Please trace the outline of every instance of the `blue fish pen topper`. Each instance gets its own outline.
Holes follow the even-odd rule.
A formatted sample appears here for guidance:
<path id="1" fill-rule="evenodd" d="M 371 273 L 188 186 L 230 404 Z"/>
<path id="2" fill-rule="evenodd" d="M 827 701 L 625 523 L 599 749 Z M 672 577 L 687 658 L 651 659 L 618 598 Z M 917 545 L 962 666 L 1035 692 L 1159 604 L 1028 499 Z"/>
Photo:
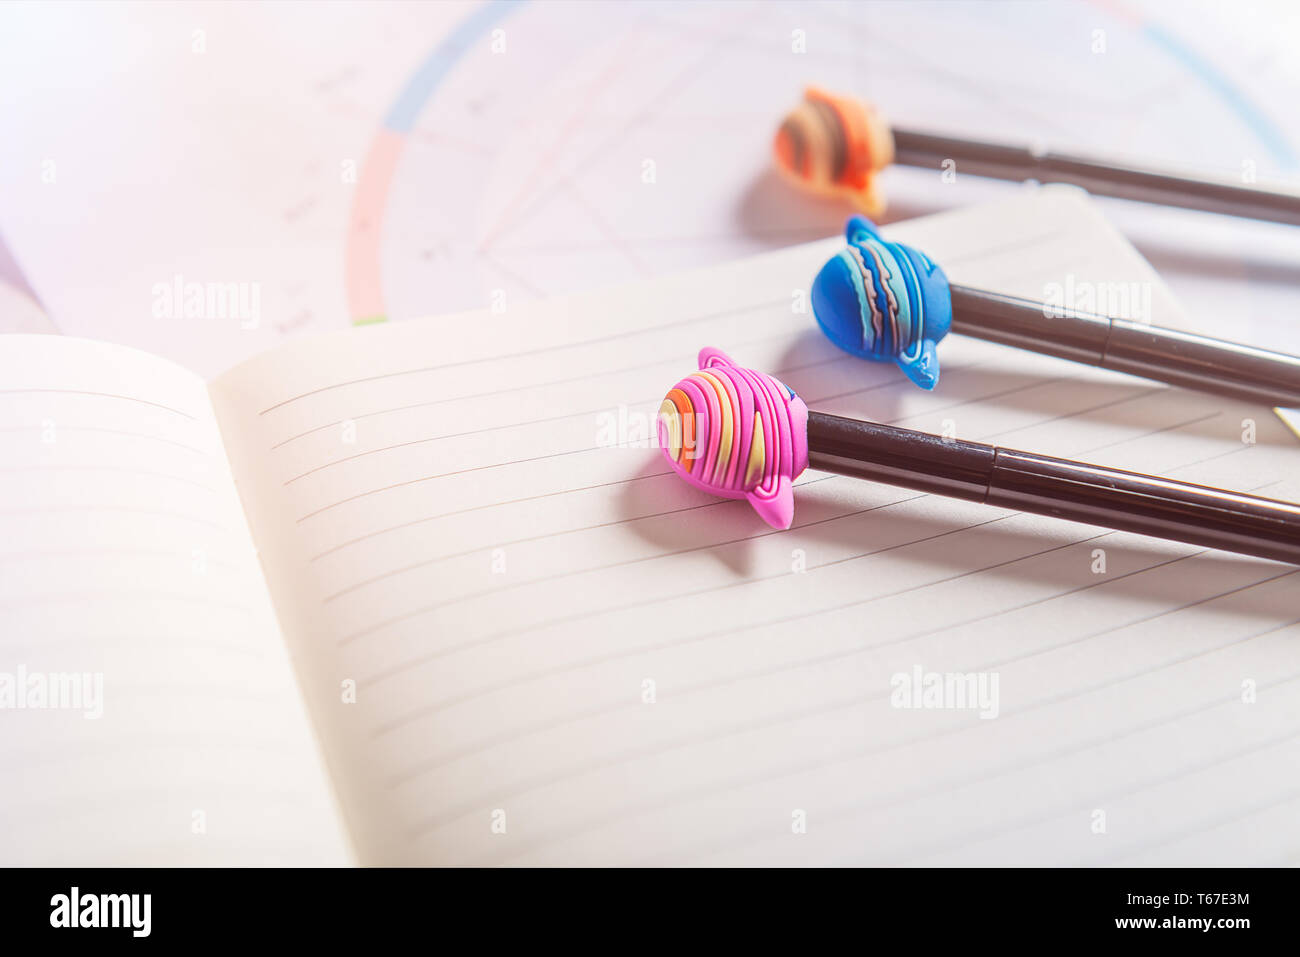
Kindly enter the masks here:
<path id="1" fill-rule="evenodd" d="M 921 252 L 909 246 L 884 240 L 873 223 L 861 216 L 853 216 L 846 225 L 847 248 L 829 260 L 814 280 L 811 297 L 815 316 L 823 332 L 837 346 L 854 355 L 875 361 L 896 363 L 912 381 L 928 391 L 936 386 L 940 370 L 935 346 L 951 329 L 952 311 L 948 281 L 942 269 Z"/>

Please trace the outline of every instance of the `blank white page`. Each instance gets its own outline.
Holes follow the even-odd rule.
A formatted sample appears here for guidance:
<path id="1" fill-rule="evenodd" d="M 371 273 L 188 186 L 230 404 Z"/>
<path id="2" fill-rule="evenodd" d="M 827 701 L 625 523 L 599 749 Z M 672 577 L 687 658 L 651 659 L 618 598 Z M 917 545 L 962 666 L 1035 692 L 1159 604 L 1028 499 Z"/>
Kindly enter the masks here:
<path id="1" fill-rule="evenodd" d="M 726 348 L 738 362 L 776 373 L 817 409 L 1288 498 L 1297 496 L 1297 451 L 1269 411 L 955 336 L 941 345 L 942 379 L 935 393 L 920 392 L 894 368 L 851 359 L 822 340 L 803 304 L 811 278 L 841 241 L 827 240 L 711 270 L 571 299 L 344 333 L 279 349 L 217 379 L 212 392 L 236 476 L 363 861 L 375 863 L 1267 863 L 1300 853 L 1300 716 L 1296 570 L 1282 565 L 811 472 L 800 478 L 793 530 L 767 529 L 745 503 L 716 500 L 681 483 L 654 448 L 608 446 L 610 422 L 646 422 L 704 345 Z M 1049 187 L 1004 203 L 898 224 L 888 234 L 920 245 L 958 281 L 1039 297 L 1050 281 L 1147 283 L 1154 320 L 1176 326 L 1181 316 L 1151 270 L 1077 191 Z M 892 676 L 922 671 L 998 674 L 999 715 L 891 707 Z M 339 696 L 355 681 L 356 703 Z"/>
<path id="2" fill-rule="evenodd" d="M 9 865 L 341 864 L 350 860 L 346 841 L 273 612 L 202 379 L 168 362 L 128 348 L 55 336 L 4 336 L 0 346 L 0 687 L 0 760 L 6 775 L 0 798 L 0 862 Z M 38 696 L 52 674 L 74 681 L 66 697 Z"/>

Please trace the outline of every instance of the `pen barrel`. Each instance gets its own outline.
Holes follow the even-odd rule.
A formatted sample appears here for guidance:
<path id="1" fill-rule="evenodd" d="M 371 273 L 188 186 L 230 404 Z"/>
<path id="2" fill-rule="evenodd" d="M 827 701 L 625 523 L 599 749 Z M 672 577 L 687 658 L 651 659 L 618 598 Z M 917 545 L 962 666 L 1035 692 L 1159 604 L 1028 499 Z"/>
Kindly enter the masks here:
<path id="1" fill-rule="evenodd" d="M 1267 406 L 1300 407 L 1300 357 L 1130 320 L 1076 312 L 1071 309 L 953 284 L 950 288 L 954 331 L 993 342 Z"/>
<path id="2" fill-rule="evenodd" d="M 808 418 L 809 467 L 945 496 L 1267 558 L 1300 565 L 1300 505 L 1089 464 L 937 436 L 882 424 L 810 411 Z"/>
<path id="3" fill-rule="evenodd" d="M 1300 405 L 1300 357 L 1127 320 L 1112 319 L 1110 336 L 1100 366 L 1113 370 L 1160 380 L 1175 385 L 1271 406 L 1291 407 Z"/>
<path id="4" fill-rule="evenodd" d="M 988 504 L 1296 564 L 1300 564 L 1300 505 L 1082 463 L 1000 448 L 996 452 L 986 500 Z"/>
<path id="5" fill-rule="evenodd" d="M 816 469 L 936 494 L 979 502 L 985 501 L 996 451 L 992 446 L 953 440 L 873 422 L 845 418 L 812 411 L 808 417 L 809 466 Z"/>
<path id="6" fill-rule="evenodd" d="M 996 343 L 1095 366 L 1102 365 L 1112 322 L 1106 317 L 1077 313 L 1060 316 L 1052 315 L 1048 304 L 951 283 L 952 331 Z"/>
<path id="7" fill-rule="evenodd" d="M 1107 162 L 1019 144 L 1003 144 L 897 128 L 893 130 L 896 164 L 939 169 L 947 159 L 956 163 L 957 172 L 1015 181 L 1029 180 L 1072 184 L 1097 195 L 1154 203 L 1300 226 L 1300 193 L 1278 187 L 1271 188 L 1148 168 L 1122 162 Z"/>

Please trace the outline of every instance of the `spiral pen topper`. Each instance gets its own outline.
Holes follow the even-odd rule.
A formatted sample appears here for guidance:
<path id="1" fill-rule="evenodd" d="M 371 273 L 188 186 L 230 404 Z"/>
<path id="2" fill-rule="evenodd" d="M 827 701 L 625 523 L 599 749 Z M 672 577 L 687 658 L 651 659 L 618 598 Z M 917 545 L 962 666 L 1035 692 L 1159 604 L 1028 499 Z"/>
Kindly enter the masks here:
<path id="1" fill-rule="evenodd" d="M 840 348 L 860 357 L 878 361 L 893 361 L 916 385 L 933 390 L 940 376 L 936 346 L 948 333 L 952 324 L 952 307 L 948 277 L 925 254 L 909 246 L 884 240 L 871 222 L 860 215 L 849 219 L 846 229 L 847 248 L 828 261 L 814 281 L 811 293 L 814 315 L 826 335 Z"/>
<path id="2" fill-rule="evenodd" d="M 790 528 L 794 516 L 793 483 L 806 467 L 962 499 L 1292 563 L 1300 565 L 1300 505 L 1077 462 L 953 439 L 811 411 L 789 387 L 770 375 L 738 366 L 718 349 L 701 350 L 698 370 L 677 383 L 660 406 L 658 441 L 674 472 L 698 488 L 726 498 L 746 498 L 765 521 L 776 529 Z"/>
<path id="3" fill-rule="evenodd" d="M 892 127 L 870 103 L 809 87 L 802 103 L 787 115 L 774 137 L 773 152 L 777 168 L 800 188 L 845 200 L 869 216 L 880 216 L 886 203 L 876 177 L 890 163 L 936 169 L 953 162 L 964 173 L 1008 180 L 1068 183 L 1095 194 L 1300 226 L 1300 192 L 1277 185 L 1263 186 L 1224 179 L 1213 179 L 1066 154 L 1034 146 L 990 142 Z"/>
<path id="4" fill-rule="evenodd" d="M 788 387 L 769 375 L 738 367 L 721 351 L 706 348 L 699 353 L 699 370 L 678 383 L 666 396 L 658 416 L 659 441 L 677 473 L 696 487 L 724 497 L 748 499 L 763 519 L 776 528 L 788 528 L 793 518 L 793 480 L 807 467 L 807 406 Z"/>
<path id="5" fill-rule="evenodd" d="M 845 228 L 846 248 L 826 262 L 812 284 L 811 299 L 815 319 L 826 336 L 841 349 L 867 360 L 896 363 L 912 382 L 932 390 L 941 377 L 937 346 L 950 331 L 1069 360 L 1269 406 L 1300 407 L 1300 357 L 1125 319 L 1094 315 L 950 283 L 941 267 L 920 251 L 908 245 L 885 240 L 869 219 L 854 215 Z"/>
<path id="6" fill-rule="evenodd" d="M 868 104 L 833 95 L 811 86 L 806 92 L 804 102 L 789 113 L 778 130 L 773 146 L 776 168 L 798 186 L 825 195 L 842 198 L 869 216 L 879 216 L 885 209 L 885 199 L 876 181 L 876 174 L 894 161 L 894 141 L 888 123 Z"/>

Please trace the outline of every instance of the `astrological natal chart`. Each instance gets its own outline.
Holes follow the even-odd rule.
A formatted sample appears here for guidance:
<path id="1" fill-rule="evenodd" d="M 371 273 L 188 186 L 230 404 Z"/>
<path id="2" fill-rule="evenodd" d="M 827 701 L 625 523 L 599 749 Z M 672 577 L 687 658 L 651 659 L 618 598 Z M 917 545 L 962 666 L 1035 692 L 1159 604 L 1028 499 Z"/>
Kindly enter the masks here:
<path id="1" fill-rule="evenodd" d="M 1280 126 L 1285 98 L 1296 89 L 1282 50 L 1237 49 L 1209 17 L 1163 26 L 1137 4 L 951 5 L 942 8 L 879 3 L 838 6 L 513 3 L 496 1 L 477 8 L 434 47 L 395 100 L 370 147 L 355 194 L 346 254 L 349 315 L 353 322 L 411 318 L 569 292 L 689 268 L 839 233 L 849 211 L 843 203 L 801 195 L 773 171 L 769 156 L 776 126 L 809 85 L 870 98 L 899 124 L 1150 159 L 1234 175 L 1248 162 L 1261 179 L 1293 173 L 1300 131 Z M 935 171 L 896 169 L 881 174 L 889 202 L 884 222 L 964 204 L 1017 188 L 970 177 L 944 184 Z M 1150 256 L 1177 292 L 1184 278 L 1203 299 L 1205 277 L 1186 256 L 1160 261 Z M 1271 311 L 1274 289 L 1259 288 L 1234 300 L 1244 316 Z M 1219 268 L 1225 281 L 1258 278 L 1244 259 Z"/>

